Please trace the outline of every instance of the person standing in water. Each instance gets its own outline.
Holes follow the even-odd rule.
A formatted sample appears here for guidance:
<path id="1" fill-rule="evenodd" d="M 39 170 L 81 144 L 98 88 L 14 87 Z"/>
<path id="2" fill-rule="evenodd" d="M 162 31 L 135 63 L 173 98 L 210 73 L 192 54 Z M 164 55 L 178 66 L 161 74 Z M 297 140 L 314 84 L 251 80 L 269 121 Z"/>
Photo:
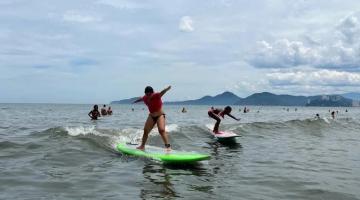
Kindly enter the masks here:
<path id="1" fill-rule="evenodd" d="M 98 109 L 98 105 L 94 105 L 93 110 L 91 110 L 88 114 L 89 117 L 93 120 L 97 120 L 99 116 L 100 117 L 101 116 L 99 111 Z"/>
<path id="2" fill-rule="evenodd" d="M 331 113 L 332 119 L 335 119 L 335 111 L 332 111 Z"/>
<path id="3" fill-rule="evenodd" d="M 227 115 L 236 120 L 238 121 L 241 120 L 235 117 L 230 114 L 232 110 L 233 109 L 229 106 L 227 106 L 223 109 L 216 109 L 212 107 L 211 108 L 208 112 L 209 117 L 210 117 L 216 120 L 216 122 L 214 126 L 213 132 L 216 134 L 220 133 L 219 132 L 219 127 L 221 120 L 221 116 L 223 119 L 225 115 Z"/>
<path id="4" fill-rule="evenodd" d="M 134 101 L 133 103 L 135 103 L 143 101 L 147 106 L 149 110 L 149 114 L 145 123 L 144 128 L 144 132 L 142 138 L 141 145 L 137 147 L 137 149 L 144 150 L 147 139 L 150 132 L 153 128 L 156 123 L 158 128 L 159 134 L 160 134 L 165 145 L 166 150 L 169 151 L 171 150 L 171 146 L 169 142 L 168 136 L 165 130 L 165 114 L 162 109 L 162 99 L 161 99 L 164 94 L 171 89 L 171 86 L 169 86 L 160 92 L 155 93 L 152 87 L 148 86 L 145 89 L 145 95 Z"/>
<path id="5" fill-rule="evenodd" d="M 106 115 L 107 115 L 106 105 L 104 104 L 102 109 L 101 110 L 101 115 L 105 116 Z"/>
<path id="6" fill-rule="evenodd" d="M 113 112 L 110 106 L 109 106 L 107 111 L 107 115 L 112 115 Z"/>

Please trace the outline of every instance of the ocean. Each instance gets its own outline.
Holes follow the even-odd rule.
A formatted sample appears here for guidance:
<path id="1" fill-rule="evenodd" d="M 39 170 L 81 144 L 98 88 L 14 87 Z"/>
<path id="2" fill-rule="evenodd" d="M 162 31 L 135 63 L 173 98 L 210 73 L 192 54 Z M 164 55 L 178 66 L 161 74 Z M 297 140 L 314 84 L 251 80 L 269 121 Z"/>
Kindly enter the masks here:
<path id="1" fill-rule="evenodd" d="M 360 108 L 284 107 L 261 107 L 249 106 L 250 113 L 242 113 L 243 106 L 233 106 L 232 114 L 242 119 L 238 122 L 226 116 L 219 129 L 232 131 L 240 135 L 234 144 L 222 144 L 213 139 L 206 127 L 215 122 L 207 116 L 208 106 L 185 106 L 188 112 L 181 113 L 182 106 L 164 106 L 167 123 L 166 127 L 173 149 L 210 154 L 212 159 L 193 165 L 180 166 L 166 165 L 152 160 L 122 155 L 114 148 L 119 142 L 139 142 L 148 110 L 142 105 L 111 105 L 114 112 L 113 116 L 103 117 L 96 121 L 91 121 L 87 115 L 93 105 L 33 104 L 0 104 L 0 199 L 208 199 L 317 199 L 343 199 L 360 199 Z M 147 143 L 154 146 L 164 147 L 159 135 L 155 128 Z M 336 118 L 332 119 L 329 111 L 338 111 Z M 316 113 L 320 114 L 320 119 L 315 118 Z"/>

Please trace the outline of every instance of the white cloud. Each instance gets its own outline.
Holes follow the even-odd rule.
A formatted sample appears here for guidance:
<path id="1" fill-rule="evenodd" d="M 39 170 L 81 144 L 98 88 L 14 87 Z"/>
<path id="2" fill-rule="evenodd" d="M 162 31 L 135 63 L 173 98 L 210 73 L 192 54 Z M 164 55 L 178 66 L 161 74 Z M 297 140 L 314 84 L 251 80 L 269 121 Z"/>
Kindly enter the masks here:
<path id="1" fill-rule="evenodd" d="M 255 82 L 250 81 L 252 80 L 244 80 L 237 82 L 231 87 L 229 87 L 229 90 L 239 94 L 242 94 L 243 96 L 244 97 L 253 93 L 259 92 L 270 91 L 271 91 L 272 88 L 270 86 L 268 80 L 264 79 L 257 79 L 257 81 Z"/>
<path id="2" fill-rule="evenodd" d="M 255 49 L 247 59 L 249 63 L 256 67 L 263 68 L 289 68 L 303 65 L 307 65 L 319 68 L 330 69 L 340 69 L 346 71 L 360 71 L 360 44 L 360 13 L 350 15 L 340 21 L 330 32 L 323 36 L 324 39 L 319 41 L 318 39 L 313 40 L 310 33 L 304 36 L 302 40 L 279 39 L 274 42 L 260 41 Z"/>
<path id="3" fill-rule="evenodd" d="M 179 26 L 179 30 L 186 32 L 190 32 L 194 31 L 193 22 L 192 18 L 189 16 L 183 16 L 180 20 Z"/>
<path id="4" fill-rule="evenodd" d="M 136 3 L 135 1 L 123 0 L 99 0 L 95 3 L 100 4 L 110 6 L 120 9 L 138 9 L 147 7 L 144 5 L 146 4 Z"/>
<path id="5" fill-rule="evenodd" d="M 84 23 L 97 22 L 102 21 L 102 19 L 98 17 L 89 15 L 80 14 L 79 12 L 75 11 L 67 11 L 63 16 L 63 20 L 66 21 L 71 22 Z"/>
<path id="6" fill-rule="evenodd" d="M 343 37 L 342 40 L 350 44 L 355 42 L 359 42 L 356 40 L 359 38 L 360 32 L 360 25 L 358 16 L 351 14 L 340 21 L 339 25 L 337 27 L 340 33 L 341 33 Z"/>
<path id="7" fill-rule="evenodd" d="M 20 92 L 23 87 L 30 86 L 29 97 L 39 99 L 46 98 L 49 90 L 42 84 L 47 73 L 59 72 L 59 78 L 54 78 L 52 90 L 63 95 L 55 100 L 59 102 L 71 98 L 78 102 L 94 102 L 93 90 L 99 91 L 98 99 L 104 102 L 124 97 L 130 97 L 142 90 L 144 85 L 151 84 L 161 88 L 165 85 L 172 84 L 177 91 L 168 95 L 175 99 L 182 99 L 186 96 L 200 97 L 206 94 L 216 94 L 228 88 L 243 96 L 256 92 L 267 91 L 286 93 L 301 91 L 309 92 L 348 88 L 354 91 L 359 91 L 355 77 L 348 75 L 337 75 L 332 79 L 343 80 L 332 83 L 326 79 L 319 83 L 314 81 L 316 72 L 322 70 L 356 72 L 360 57 L 359 27 L 360 19 L 358 14 L 347 15 L 360 9 L 360 4 L 354 0 L 348 0 L 344 3 L 322 0 L 315 1 L 281 0 L 264 1 L 260 0 L 250 1 L 245 4 L 237 0 L 212 0 L 205 4 L 200 1 L 181 0 L 169 1 L 155 0 L 151 1 L 137 0 L 88 0 L 84 8 L 84 1 L 55 1 L 51 4 L 45 4 L 41 1 L 13 0 L 0 0 L 1 9 L 0 16 L 4 26 L 0 27 L 0 80 L 6 84 L 0 88 L 1 97 L 9 98 L 16 97 L 14 88 L 18 87 Z M 89 89 L 88 85 L 103 72 L 107 72 L 108 79 Z M 252 66 L 244 60 L 257 41 L 261 41 L 253 55 Z M 305 77 L 306 82 L 300 82 L 302 78 L 297 78 L 298 82 L 289 83 L 286 74 L 290 77 Z M 74 74 L 77 78 L 67 80 L 67 75 L 60 72 Z M 311 66 L 313 70 L 295 69 L 304 65 Z M 85 70 L 84 65 L 91 64 L 93 59 L 97 64 Z M 119 86 L 123 85 L 121 94 L 113 93 Z M 270 72 L 279 73 L 279 77 L 265 75 Z M 271 71 L 272 67 L 292 70 Z M 159 81 L 158 76 L 170 76 L 170 78 Z M 219 81 L 213 82 L 214 74 L 219 75 Z M 18 78 L 9 82 L 6 77 Z M 331 76 L 323 72 L 317 72 L 323 76 Z M 286 82 L 290 85 L 280 85 L 281 81 Z M 75 98 L 73 94 L 79 91 L 79 95 Z M 62 82 L 61 75 L 68 81 Z M 29 73 L 28 79 L 21 79 Z M 338 86 L 342 83 L 353 85 Z"/>
<path id="8" fill-rule="evenodd" d="M 317 49 L 311 48 L 307 46 L 301 41 L 290 41 L 287 39 L 283 39 L 276 41 L 272 44 L 265 41 L 260 41 L 257 45 L 257 49 L 254 56 L 250 58 L 250 62 L 257 67 L 276 68 L 292 67 L 293 66 L 304 65 L 314 61 L 319 58 L 319 53 Z"/>
<path id="9" fill-rule="evenodd" d="M 344 85 L 351 86 L 360 86 L 360 73 L 343 72 L 339 71 L 322 69 L 320 70 L 309 69 L 307 70 L 297 70 L 285 72 L 276 72 L 268 73 L 267 76 L 271 84 L 280 86 L 283 85 L 287 85 L 320 86 L 346 86 Z"/>

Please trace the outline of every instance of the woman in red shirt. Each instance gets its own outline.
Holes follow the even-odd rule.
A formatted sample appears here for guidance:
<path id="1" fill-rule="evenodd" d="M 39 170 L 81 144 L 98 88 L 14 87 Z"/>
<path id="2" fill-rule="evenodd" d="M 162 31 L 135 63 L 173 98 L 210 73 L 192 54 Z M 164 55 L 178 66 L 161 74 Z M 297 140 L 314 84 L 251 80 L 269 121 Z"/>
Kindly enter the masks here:
<path id="1" fill-rule="evenodd" d="M 161 98 L 167 91 L 171 89 L 171 86 L 169 86 L 163 90 L 159 93 L 154 93 L 154 91 L 152 87 L 148 86 L 145 89 L 145 96 L 141 97 L 132 103 L 136 103 L 142 101 L 146 104 L 149 110 L 149 115 L 145 123 L 144 127 L 144 131 L 141 144 L 137 149 L 144 150 L 148 135 L 154 126 L 156 124 L 157 124 L 158 130 L 164 142 L 166 150 L 171 150 L 171 149 L 167 134 L 165 130 L 165 114 L 162 109 L 162 102 Z"/>

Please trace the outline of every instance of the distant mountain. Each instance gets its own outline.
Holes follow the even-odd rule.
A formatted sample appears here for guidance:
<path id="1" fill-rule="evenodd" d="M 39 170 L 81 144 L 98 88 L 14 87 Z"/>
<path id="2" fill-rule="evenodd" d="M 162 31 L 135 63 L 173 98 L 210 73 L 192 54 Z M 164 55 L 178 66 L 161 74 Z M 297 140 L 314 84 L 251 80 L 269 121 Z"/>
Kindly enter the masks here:
<path id="1" fill-rule="evenodd" d="M 340 95 L 344 97 L 346 98 L 355 100 L 360 101 L 360 93 L 347 93 Z"/>
<path id="2" fill-rule="evenodd" d="M 241 98 L 234 94 L 230 92 L 225 92 L 215 96 L 205 96 L 199 99 L 193 100 L 181 101 L 169 102 L 165 102 L 165 104 L 172 105 L 243 105 L 282 106 L 358 106 L 360 105 L 359 101 L 354 101 L 351 99 L 345 98 L 340 95 L 329 95 L 307 96 L 278 95 L 268 92 L 256 93 L 245 98 Z M 111 102 L 111 104 L 129 104 L 136 100 L 138 97 L 127 99 Z"/>
<path id="3" fill-rule="evenodd" d="M 323 95 L 321 96 L 317 96 L 308 103 L 307 102 L 306 106 L 319 106 L 344 107 L 349 107 L 353 106 L 353 101 L 352 99 L 348 99 L 340 95 Z"/>
<path id="4" fill-rule="evenodd" d="M 282 106 L 304 106 L 311 98 L 312 97 L 300 96 L 282 95 L 278 95 L 271 93 L 267 92 L 263 92 L 261 93 L 256 93 L 238 101 L 234 104 L 239 105 L 261 105 Z"/>
<path id="5" fill-rule="evenodd" d="M 254 94 L 235 103 L 237 105 L 258 105 L 281 106 L 320 106 L 339 107 L 337 106 L 344 107 L 349 107 L 355 105 L 355 102 L 351 99 L 345 98 L 339 95 L 328 95 L 306 96 L 302 96 L 282 95 L 278 95 L 267 92 L 259 93 Z"/>
<path id="6" fill-rule="evenodd" d="M 109 104 L 130 104 L 139 98 L 140 97 L 135 97 L 133 98 L 120 100 L 118 101 L 113 101 Z"/>
<path id="7" fill-rule="evenodd" d="M 214 96 L 205 96 L 199 99 L 194 100 L 182 101 L 170 102 L 166 102 L 166 104 L 175 105 L 180 105 L 178 104 L 185 105 L 232 105 L 236 102 L 240 100 L 241 100 L 241 98 L 234 94 L 230 92 L 224 92 L 224 93 Z"/>

